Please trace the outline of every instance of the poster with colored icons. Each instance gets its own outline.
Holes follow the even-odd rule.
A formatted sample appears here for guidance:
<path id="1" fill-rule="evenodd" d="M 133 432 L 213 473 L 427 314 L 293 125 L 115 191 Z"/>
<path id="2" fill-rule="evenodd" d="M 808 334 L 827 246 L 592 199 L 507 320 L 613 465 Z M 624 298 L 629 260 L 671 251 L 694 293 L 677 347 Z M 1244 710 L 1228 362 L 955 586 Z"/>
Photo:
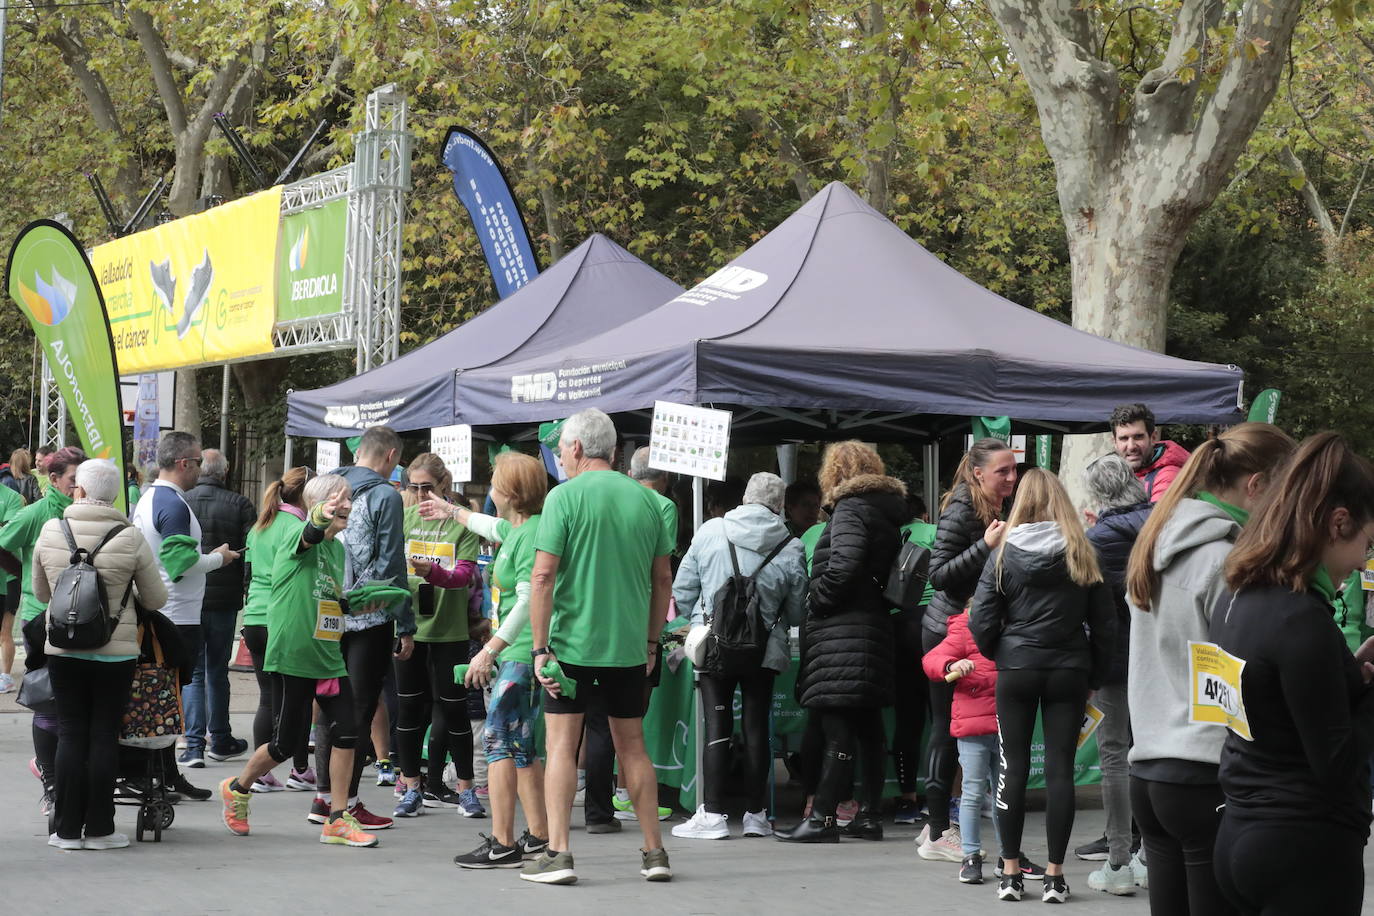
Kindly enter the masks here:
<path id="1" fill-rule="evenodd" d="M 727 411 L 656 401 L 651 425 L 649 466 L 656 469 L 716 480 L 724 480 L 726 476 L 730 430 L 732 414 Z"/>
<path id="2" fill-rule="evenodd" d="M 469 482 L 472 478 L 472 430 L 470 425 L 459 424 L 440 427 L 433 427 L 430 432 L 431 451 L 442 459 L 452 475 L 454 483 Z"/>

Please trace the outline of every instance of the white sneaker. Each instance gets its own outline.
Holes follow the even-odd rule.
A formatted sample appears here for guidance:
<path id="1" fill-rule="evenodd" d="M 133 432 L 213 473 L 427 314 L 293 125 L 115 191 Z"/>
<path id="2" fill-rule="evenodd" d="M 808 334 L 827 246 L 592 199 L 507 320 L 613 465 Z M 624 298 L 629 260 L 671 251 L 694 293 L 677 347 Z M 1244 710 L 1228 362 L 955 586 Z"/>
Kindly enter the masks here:
<path id="1" fill-rule="evenodd" d="M 130 843 L 128 836 L 121 833 L 112 833 L 105 836 L 83 838 L 81 848 L 88 850 L 105 850 L 129 847 Z"/>
<path id="2" fill-rule="evenodd" d="M 60 838 L 56 833 L 52 833 L 48 839 L 47 844 L 56 848 L 64 850 L 78 850 L 82 849 L 82 839 L 70 839 Z"/>
<path id="3" fill-rule="evenodd" d="M 673 826 L 671 832 L 675 837 L 697 839 L 726 839 L 730 835 L 726 823 L 727 815 L 706 812 L 702 805 L 690 819 L 680 824 Z"/>
<path id="4" fill-rule="evenodd" d="M 743 837 L 767 837 L 773 835 L 773 829 L 765 811 L 745 812 L 743 816 Z"/>
<path id="5" fill-rule="evenodd" d="M 958 827 L 952 825 L 942 833 L 938 839 L 932 841 L 928 831 L 922 834 L 923 840 L 918 847 L 917 853 L 923 859 L 935 861 L 948 861 L 958 863 L 963 862 L 962 841 Z"/>
<path id="6" fill-rule="evenodd" d="M 1113 867 L 1108 863 L 1103 863 L 1101 867 L 1090 873 L 1087 879 L 1088 885 L 1091 889 L 1119 896 L 1128 896 L 1134 894 L 1137 887 L 1132 864 L 1128 863 L 1118 867 Z"/>
<path id="7" fill-rule="evenodd" d="M 1134 884 L 1144 890 L 1148 890 L 1148 870 L 1145 862 L 1142 858 L 1140 852 L 1136 852 L 1132 857 L 1129 864 L 1133 874 Z"/>
<path id="8" fill-rule="evenodd" d="M 15 687 L 15 682 L 12 676 L 8 673 L 0 673 L 0 694 L 8 693 L 14 691 Z"/>

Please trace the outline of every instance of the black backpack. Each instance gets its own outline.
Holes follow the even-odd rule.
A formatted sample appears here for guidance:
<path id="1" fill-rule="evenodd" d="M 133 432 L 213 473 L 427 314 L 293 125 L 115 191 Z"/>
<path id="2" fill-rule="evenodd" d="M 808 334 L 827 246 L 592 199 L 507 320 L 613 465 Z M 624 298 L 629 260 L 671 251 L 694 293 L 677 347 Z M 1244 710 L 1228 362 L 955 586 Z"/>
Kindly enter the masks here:
<path id="1" fill-rule="evenodd" d="M 896 556 L 890 569 L 887 582 L 883 586 L 883 597 L 892 607 L 905 611 L 916 611 L 922 605 L 929 576 L 930 550 L 903 537 Z"/>
<path id="2" fill-rule="evenodd" d="M 757 576 L 780 552 L 791 541 L 789 536 L 775 546 L 751 576 L 741 575 L 735 546 L 727 540 L 734 574 L 719 588 L 714 597 L 709 625 L 710 632 L 705 641 L 705 657 L 700 671 L 709 675 L 727 677 L 741 677 L 756 673 L 761 669 L 772 628 L 764 625 L 756 582 Z"/>
<path id="3" fill-rule="evenodd" d="M 133 577 L 112 619 L 105 585 L 94 565 L 95 558 L 102 548 L 129 525 L 125 523 L 112 527 L 91 551 L 78 547 L 66 518 L 58 520 L 71 552 L 70 565 L 59 574 L 51 590 L 51 598 L 47 607 L 48 641 L 55 647 L 68 650 L 83 650 L 103 647 L 109 642 L 118 620 L 117 616 L 127 602 L 133 585 Z"/>

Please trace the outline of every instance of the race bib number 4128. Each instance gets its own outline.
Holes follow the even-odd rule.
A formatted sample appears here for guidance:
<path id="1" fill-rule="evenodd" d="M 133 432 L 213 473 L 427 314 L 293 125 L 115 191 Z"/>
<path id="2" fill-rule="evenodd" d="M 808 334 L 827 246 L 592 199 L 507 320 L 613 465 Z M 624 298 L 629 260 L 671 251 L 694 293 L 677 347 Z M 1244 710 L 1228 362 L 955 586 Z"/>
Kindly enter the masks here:
<path id="1" fill-rule="evenodd" d="M 1191 697 L 1189 722 L 1227 726 L 1238 736 L 1248 741 L 1253 740 L 1244 705 L 1241 687 L 1241 677 L 1246 661 L 1231 655 L 1212 642 L 1189 641 Z"/>

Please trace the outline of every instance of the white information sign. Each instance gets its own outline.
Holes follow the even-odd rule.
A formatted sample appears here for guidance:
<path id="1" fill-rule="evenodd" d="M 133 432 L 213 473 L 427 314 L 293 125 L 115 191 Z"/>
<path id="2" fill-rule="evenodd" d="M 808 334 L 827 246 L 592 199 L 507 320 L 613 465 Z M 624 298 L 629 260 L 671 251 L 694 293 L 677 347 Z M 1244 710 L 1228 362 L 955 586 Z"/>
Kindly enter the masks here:
<path id="1" fill-rule="evenodd" d="M 651 429 L 649 466 L 656 469 L 716 480 L 725 480 L 732 414 L 728 412 L 656 400 Z"/>
<path id="2" fill-rule="evenodd" d="M 328 474 L 338 469 L 341 465 L 341 447 L 338 441 L 319 439 L 316 443 L 316 471 L 318 475 Z"/>
<path id="3" fill-rule="evenodd" d="M 430 432 L 431 451 L 442 459 L 452 475 L 454 483 L 469 482 L 472 478 L 472 431 L 470 425 L 461 424 L 432 428 Z"/>

